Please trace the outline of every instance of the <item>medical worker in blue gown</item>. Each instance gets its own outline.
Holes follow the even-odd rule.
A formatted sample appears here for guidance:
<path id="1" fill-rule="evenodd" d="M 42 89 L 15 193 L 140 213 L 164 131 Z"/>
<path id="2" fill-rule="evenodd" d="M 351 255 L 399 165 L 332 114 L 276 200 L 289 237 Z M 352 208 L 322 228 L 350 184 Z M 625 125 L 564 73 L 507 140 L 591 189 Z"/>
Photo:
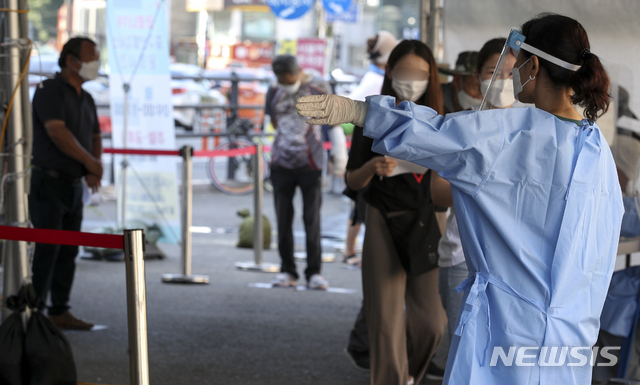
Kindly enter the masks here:
<path id="1" fill-rule="evenodd" d="M 536 384 L 591 384 L 591 347 L 597 339 L 600 316 L 614 266 L 623 211 L 622 196 L 611 151 L 595 121 L 609 106 L 609 78 L 598 57 L 592 53 L 586 32 L 577 20 L 554 14 L 543 14 L 525 23 L 520 30 L 510 33 L 503 54 L 514 54 L 517 59 L 512 69 L 515 97 L 524 103 L 534 103 L 536 107 L 473 111 L 439 116 L 430 108 L 405 102 L 396 106 L 392 97 L 374 96 L 360 102 L 329 95 L 317 95 L 299 99 L 297 107 L 301 115 L 310 116 L 312 124 L 336 124 L 350 122 L 364 127 L 364 134 L 374 139 L 373 151 L 414 162 L 434 170 L 451 183 L 456 214 L 470 276 L 459 288 L 464 291 L 464 303 L 459 317 L 446 368 L 444 384 L 505 385 Z M 574 105 L 586 107 L 584 119 L 575 109 Z"/>

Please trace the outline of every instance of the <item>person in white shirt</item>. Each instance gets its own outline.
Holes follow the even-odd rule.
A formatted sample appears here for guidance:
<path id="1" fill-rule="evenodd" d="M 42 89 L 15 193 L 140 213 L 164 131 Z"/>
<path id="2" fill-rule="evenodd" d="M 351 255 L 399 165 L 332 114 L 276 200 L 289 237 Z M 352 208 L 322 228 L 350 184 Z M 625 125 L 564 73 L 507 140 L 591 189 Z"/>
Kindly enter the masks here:
<path id="1" fill-rule="evenodd" d="M 390 53 L 397 44 L 397 40 L 390 32 L 382 30 L 372 37 L 367 40 L 367 50 L 370 61 L 369 69 L 365 74 L 358 85 L 348 96 L 350 98 L 354 100 L 364 101 L 367 96 L 374 95 L 379 95 L 383 84 L 385 74 L 385 70 Z M 361 258 L 357 256 L 356 249 L 357 236 L 360 231 L 361 225 L 364 221 L 364 213 L 366 205 L 362 197 L 361 193 L 351 191 L 346 194 L 354 200 L 354 205 L 348 223 L 346 241 L 343 262 L 349 265 L 356 266 L 360 266 L 361 262 Z"/>

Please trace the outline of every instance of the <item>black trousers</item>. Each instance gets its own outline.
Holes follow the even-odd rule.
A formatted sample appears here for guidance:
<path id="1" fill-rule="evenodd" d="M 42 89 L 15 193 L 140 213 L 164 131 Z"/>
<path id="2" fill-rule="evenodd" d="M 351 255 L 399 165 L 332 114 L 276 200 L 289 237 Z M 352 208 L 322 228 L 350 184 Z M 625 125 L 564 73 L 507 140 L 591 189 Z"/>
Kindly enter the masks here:
<path id="1" fill-rule="evenodd" d="M 33 170 L 31 180 L 31 192 L 29 196 L 29 208 L 32 222 L 35 228 L 62 230 L 80 231 L 83 212 L 82 195 L 82 184 L 75 182 L 53 177 L 39 170 Z M 51 305 L 49 309 L 49 315 L 59 315 L 69 309 L 68 303 L 75 272 L 75 259 L 78 253 L 78 246 L 57 245 L 37 243 L 35 249 L 32 268 L 32 281 L 37 294 L 46 304 L 47 296 L 50 292 Z"/>
<path id="2" fill-rule="evenodd" d="M 274 191 L 274 197 L 278 228 L 278 246 L 281 259 L 281 272 L 289 273 L 297 279 L 299 278 L 294 258 L 294 242 L 293 229 L 294 209 L 293 200 L 297 186 L 301 188 L 303 200 L 303 218 L 306 234 L 307 267 L 304 274 L 307 280 L 313 275 L 321 273 L 321 243 L 320 210 L 322 196 L 321 181 L 321 171 L 314 171 L 294 173 L 289 173 L 276 170 L 271 170 L 271 180 Z"/>

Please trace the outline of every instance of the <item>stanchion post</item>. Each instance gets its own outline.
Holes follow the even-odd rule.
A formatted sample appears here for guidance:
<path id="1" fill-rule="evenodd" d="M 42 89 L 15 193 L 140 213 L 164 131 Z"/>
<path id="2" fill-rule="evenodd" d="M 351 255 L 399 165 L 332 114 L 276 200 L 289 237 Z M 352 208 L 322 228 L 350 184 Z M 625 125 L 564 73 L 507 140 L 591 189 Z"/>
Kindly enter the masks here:
<path id="1" fill-rule="evenodd" d="M 121 208 L 121 225 L 124 230 L 126 227 L 126 207 L 127 177 L 127 173 L 128 163 L 127 154 L 123 154 L 121 165 L 122 173 L 122 185 Z M 128 126 L 129 104 L 129 100 L 130 84 L 128 83 L 123 84 L 124 98 L 124 105 L 123 116 L 124 120 L 123 129 L 123 147 L 126 151 L 128 140 Z"/>
<path id="2" fill-rule="evenodd" d="M 182 259 L 181 264 L 183 275 L 187 276 L 191 274 L 192 240 L 191 234 L 193 198 L 191 180 L 192 182 L 192 164 L 193 148 L 190 146 L 184 146 L 181 150 L 181 154 L 183 158 L 182 177 L 182 198 L 181 203 L 182 240 L 181 251 Z"/>
<path id="3" fill-rule="evenodd" d="M 256 265 L 262 265 L 263 247 L 263 223 L 262 219 L 263 205 L 263 190 L 262 169 L 264 166 L 262 161 L 263 159 L 263 143 L 257 143 L 256 148 L 256 153 L 254 157 L 254 217 L 253 240 L 254 260 Z"/>
<path id="4" fill-rule="evenodd" d="M 149 385 L 148 344 L 147 333 L 146 293 L 144 255 L 144 230 L 124 230 L 124 245 L 126 276 L 128 325 L 130 358 L 130 385 Z"/>
<path id="5" fill-rule="evenodd" d="M 205 284 L 209 283 L 209 277 L 204 275 L 191 275 L 192 248 L 192 236 L 191 231 L 192 223 L 193 195 L 192 191 L 193 147 L 189 146 L 185 146 L 180 149 L 180 153 L 183 158 L 182 166 L 181 201 L 181 223 L 182 227 L 181 254 L 181 274 L 164 274 L 162 278 L 163 282 L 168 283 L 190 283 Z"/>
<path id="6" fill-rule="evenodd" d="M 262 220 L 263 204 L 263 182 L 262 178 L 264 173 L 262 171 L 265 166 L 263 160 L 263 143 L 256 143 L 256 152 L 254 158 L 254 213 L 253 242 L 254 258 L 254 262 L 240 262 L 236 263 L 236 267 L 241 270 L 267 272 L 271 273 L 280 271 L 279 265 L 273 264 L 265 264 L 262 259 L 263 249 L 263 224 Z"/>

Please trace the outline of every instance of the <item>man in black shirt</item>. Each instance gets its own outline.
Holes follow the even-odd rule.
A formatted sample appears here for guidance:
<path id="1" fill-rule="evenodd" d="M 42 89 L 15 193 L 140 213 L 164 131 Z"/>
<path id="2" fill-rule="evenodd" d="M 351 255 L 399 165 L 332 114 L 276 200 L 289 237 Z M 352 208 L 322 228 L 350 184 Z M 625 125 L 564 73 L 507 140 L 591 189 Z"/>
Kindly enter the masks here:
<path id="1" fill-rule="evenodd" d="M 102 151 L 100 132 L 94 99 L 80 86 L 86 81 L 95 79 L 99 66 L 99 53 L 95 44 L 90 38 L 71 38 L 64 46 L 59 59 L 61 70 L 53 79 L 46 80 L 37 87 L 33 100 L 33 149 L 31 187 L 29 207 L 34 228 L 80 231 L 83 209 L 82 197 L 83 193 L 82 178 L 86 179 L 87 186 L 96 192 L 99 185 L 103 171 L 100 159 Z M 51 303 L 48 312 L 50 319 L 60 328 L 84 330 L 92 329 L 93 324 L 82 321 L 71 314 L 68 305 L 75 269 L 75 260 L 79 247 L 44 244 L 37 243 L 33 259 L 33 283 L 39 297 L 46 302 L 49 292 Z"/>

